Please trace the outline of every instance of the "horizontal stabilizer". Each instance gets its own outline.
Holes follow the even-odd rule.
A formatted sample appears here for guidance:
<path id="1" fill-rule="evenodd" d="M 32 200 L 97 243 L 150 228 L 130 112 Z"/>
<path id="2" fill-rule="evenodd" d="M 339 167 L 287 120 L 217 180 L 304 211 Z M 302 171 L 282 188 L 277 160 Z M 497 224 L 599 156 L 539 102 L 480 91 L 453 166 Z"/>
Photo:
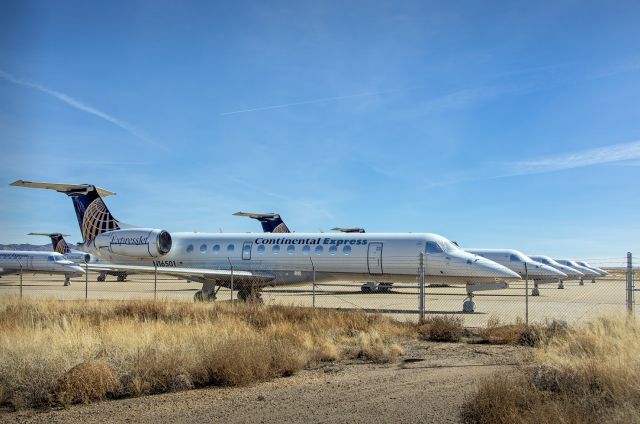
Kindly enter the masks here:
<path id="1" fill-rule="evenodd" d="M 233 213 L 234 216 L 238 216 L 249 217 L 255 219 L 261 220 L 265 219 L 269 220 L 278 219 L 280 218 L 279 214 L 273 213 L 262 213 L 264 214 L 259 213 L 239 212 Z"/>
<path id="2" fill-rule="evenodd" d="M 117 194 L 113 192 L 87 184 L 64 184 L 58 183 L 36 182 L 17 180 L 9 185 L 30 188 L 48 189 L 57 191 L 58 192 L 66 194 L 72 194 L 76 193 L 80 194 L 84 194 L 93 189 L 97 191 L 99 195 L 103 197 Z"/>
<path id="3" fill-rule="evenodd" d="M 66 237 L 70 236 L 68 234 L 56 233 L 37 233 L 33 232 L 31 233 L 26 234 L 29 235 L 34 235 L 51 237 L 54 236 Z"/>
<path id="4" fill-rule="evenodd" d="M 355 227 L 337 227 L 332 229 L 332 231 L 337 231 L 345 233 L 365 233 L 365 231 L 363 228 Z"/>

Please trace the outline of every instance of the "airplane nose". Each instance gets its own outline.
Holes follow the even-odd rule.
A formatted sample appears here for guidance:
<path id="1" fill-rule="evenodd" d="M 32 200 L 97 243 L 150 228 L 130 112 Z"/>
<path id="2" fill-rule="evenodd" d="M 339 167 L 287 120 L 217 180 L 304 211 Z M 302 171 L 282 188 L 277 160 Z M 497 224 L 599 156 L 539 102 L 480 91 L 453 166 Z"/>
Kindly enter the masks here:
<path id="1" fill-rule="evenodd" d="M 477 264 L 483 267 L 485 272 L 491 276 L 497 278 L 508 280 L 520 280 L 521 278 L 519 274 L 511 270 L 504 266 L 494 262 L 487 260 L 481 260 Z"/>
<path id="2" fill-rule="evenodd" d="M 556 277 L 567 277 L 567 274 L 550 266 L 542 264 L 541 269 L 546 272 L 546 275 L 548 275 Z"/>

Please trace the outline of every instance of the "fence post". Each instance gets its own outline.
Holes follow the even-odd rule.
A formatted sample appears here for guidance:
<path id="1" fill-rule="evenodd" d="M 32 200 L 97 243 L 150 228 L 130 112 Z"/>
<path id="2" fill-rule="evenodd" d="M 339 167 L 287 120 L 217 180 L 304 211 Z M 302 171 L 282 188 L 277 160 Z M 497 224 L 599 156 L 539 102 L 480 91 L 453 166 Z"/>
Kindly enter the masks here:
<path id="1" fill-rule="evenodd" d="M 23 295 L 23 268 L 20 260 L 18 259 L 19 264 L 20 268 L 20 299 L 22 299 Z"/>
<path id="2" fill-rule="evenodd" d="M 230 267 L 231 274 L 230 279 L 230 297 L 231 303 L 233 303 L 233 299 L 234 281 L 233 266 L 229 258 L 229 256 L 227 259 L 229 263 Z"/>
<path id="3" fill-rule="evenodd" d="M 88 300 L 88 275 L 89 277 L 88 270 L 88 262 L 85 257 L 85 301 Z"/>
<path id="4" fill-rule="evenodd" d="M 528 269 L 526 261 L 524 265 L 525 267 L 525 322 L 528 327 L 529 324 L 529 300 L 528 279 Z"/>
<path id="5" fill-rule="evenodd" d="M 425 277 L 424 260 L 424 256 L 425 256 L 424 252 L 420 252 L 420 280 L 419 285 L 420 283 L 419 292 L 419 322 L 421 325 L 424 321 L 425 315 Z"/>
<path id="6" fill-rule="evenodd" d="M 313 278 L 312 291 L 312 308 L 315 309 L 316 303 L 316 277 L 315 266 L 312 259 L 310 258 L 309 257 L 312 267 Z"/>
<path id="7" fill-rule="evenodd" d="M 626 298 L 627 302 L 627 309 L 629 313 L 633 313 L 633 294 L 634 296 L 633 287 L 633 275 L 632 256 L 632 252 L 627 252 L 627 286 L 626 288 L 627 294 Z"/>
<path id="8" fill-rule="evenodd" d="M 157 265 L 158 264 L 154 263 L 154 303 L 157 299 Z"/>

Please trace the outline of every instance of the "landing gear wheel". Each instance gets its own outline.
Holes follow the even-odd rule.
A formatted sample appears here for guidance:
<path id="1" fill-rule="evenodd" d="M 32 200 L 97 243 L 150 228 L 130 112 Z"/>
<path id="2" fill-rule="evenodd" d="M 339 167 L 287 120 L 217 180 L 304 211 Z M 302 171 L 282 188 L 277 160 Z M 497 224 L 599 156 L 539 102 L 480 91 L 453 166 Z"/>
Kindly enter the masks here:
<path id="1" fill-rule="evenodd" d="M 531 292 L 531 296 L 540 296 L 540 291 L 538 287 L 534 287 Z"/>
<path id="2" fill-rule="evenodd" d="M 238 298 L 241 300 L 245 302 L 249 302 L 262 303 L 263 301 L 260 292 L 256 290 L 246 289 L 247 288 L 243 288 L 238 291 Z"/>
<path id="3" fill-rule="evenodd" d="M 580 286 L 584 286 L 584 281 L 582 278 L 579 283 Z"/>
<path id="4" fill-rule="evenodd" d="M 561 281 L 559 284 L 558 289 L 564 289 L 565 287 L 564 288 L 564 283 Z"/>
<path id="5" fill-rule="evenodd" d="M 117 277 L 117 281 L 120 282 L 124 282 L 126 280 L 126 276 L 124 275 L 118 275 Z"/>
<path id="6" fill-rule="evenodd" d="M 197 302 L 203 302 L 208 301 L 206 302 L 215 301 L 216 297 L 215 293 L 211 292 L 203 292 L 202 290 L 198 290 L 194 295 L 194 301 Z"/>
<path id="7" fill-rule="evenodd" d="M 476 306 L 471 296 L 470 296 L 464 301 L 463 306 L 463 313 L 474 313 L 475 311 Z"/>
<path id="8" fill-rule="evenodd" d="M 372 291 L 370 286 L 366 285 L 362 285 L 361 288 L 361 292 L 364 293 L 371 293 Z"/>
<path id="9" fill-rule="evenodd" d="M 380 283 L 379 286 L 379 291 L 384 293 L 388 293 L 391 291 L 393 283 Z"/>
<path id="10" fill-rule="evenodd" d="M 64 286 L 70 286 L 70 280 L 67 276 L 67 278 L 65 278 L 64 282 Z"/>
<path id="11" fill-rule="evenodd" d="M 105 274 L 99 274 L 97 277 L 97 281 L 99 282 L 103 282 L 107 279 L 106 278 Z"/>

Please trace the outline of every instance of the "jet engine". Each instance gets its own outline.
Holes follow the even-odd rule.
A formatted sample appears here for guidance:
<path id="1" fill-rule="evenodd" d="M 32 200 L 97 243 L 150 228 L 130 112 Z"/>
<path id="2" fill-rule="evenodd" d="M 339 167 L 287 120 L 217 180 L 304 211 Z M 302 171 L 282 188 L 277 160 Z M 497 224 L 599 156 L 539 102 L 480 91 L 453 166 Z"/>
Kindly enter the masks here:
<path id="1" fill-rule="evenodd" d="M 96 236 L 94 243 L 98 252 L 102 253 L 107 251 L 113 254 L 138 258 L 157 257 L 165 255 L 170 251 L 172 244 L 172 239 L 170 233 L 164 230 L 156 229 L 138 228 L 140 229 L 125 229 L 106 232 Z"/>

